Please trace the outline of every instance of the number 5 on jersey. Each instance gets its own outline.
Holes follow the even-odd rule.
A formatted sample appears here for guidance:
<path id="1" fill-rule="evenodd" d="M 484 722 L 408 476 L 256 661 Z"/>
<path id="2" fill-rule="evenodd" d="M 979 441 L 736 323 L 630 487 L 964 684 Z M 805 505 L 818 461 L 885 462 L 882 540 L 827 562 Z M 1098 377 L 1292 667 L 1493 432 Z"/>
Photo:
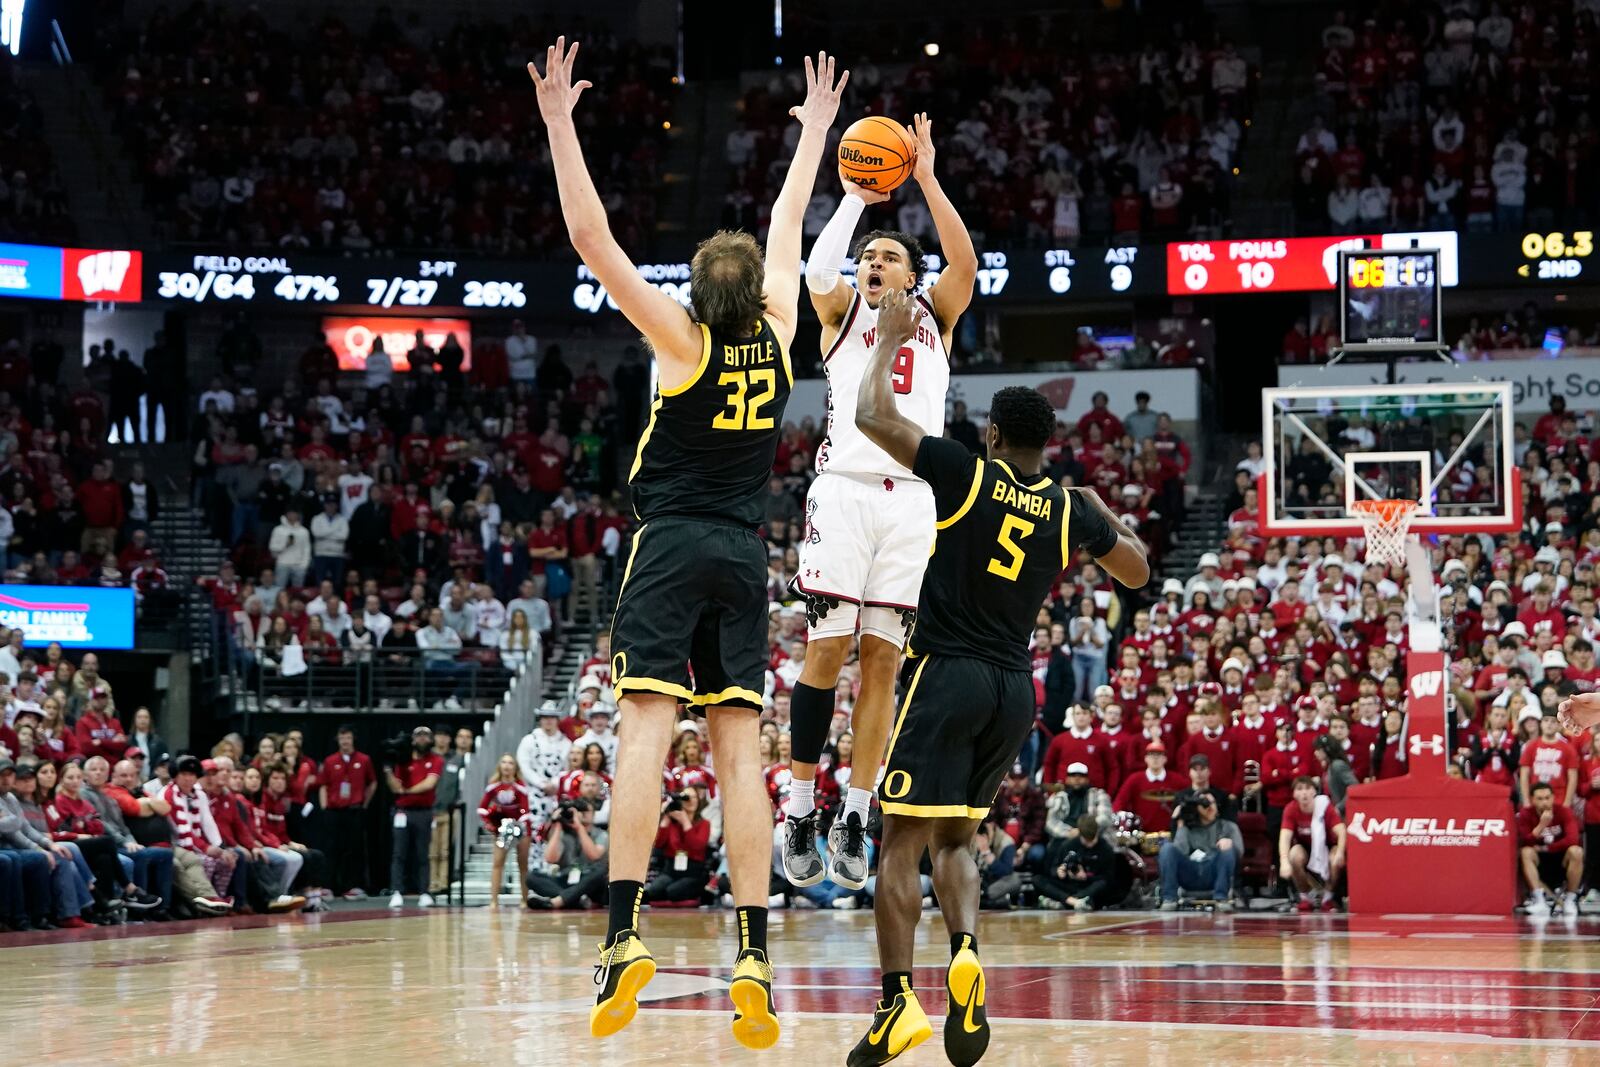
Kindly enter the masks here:
<path id="1" fill-rule="evenodd" d="M 1009 563 L 1003 563 L 997 558 L 993 558 L 988 562 L 987 571 L 1011 581 L 1017 580 L 1025 558 L 1025 552 L 1016 542 L 1016 538 L 1026 538 L 1034 532 L 1037 524 L 1013 515 L 1007 515 L 999 532 L 997 539 L 1000 549 L 1011 557 Z"/>
<path id="2" fill-rule="evenodd" d="M 760 409 L 775 398 L 776 390 L 776 371 L 769 368 L 722 373 L 718 381 L 720 386 L 733 386 L 726 402 L 728 410 L 717 415 L 712 422 L 713 428 L 729 430 L 768 430 L 774 427 L 773 417 L 760 415 Z M 750 395 L 752 384 L 759 390 Z"/>

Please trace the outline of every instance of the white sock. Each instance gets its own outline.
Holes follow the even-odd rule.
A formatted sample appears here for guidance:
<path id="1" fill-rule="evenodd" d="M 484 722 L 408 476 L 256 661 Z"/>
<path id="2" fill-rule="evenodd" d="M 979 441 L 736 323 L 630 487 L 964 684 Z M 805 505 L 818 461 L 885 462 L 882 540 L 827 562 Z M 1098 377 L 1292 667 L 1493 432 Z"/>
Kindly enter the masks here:
<path id="1" fill-rule="evenodd" d="M 847 817 L 852 813 L 857 815 L 864 827 L 868 819 L 868 814 L 873 793 L 870 789 L 862 789 L 851 786 L 848 790 L 843 816 Z"/>
<path id="2" fill-rule="evenodd" d="M 798 819 L 808 816 L 815 810 L 814 796 L 815 780 L 803 780 L 796 778 L 791 780 L 789 787 L 789 794 L 785 807 L 786 815 L 790 818 Z"/>

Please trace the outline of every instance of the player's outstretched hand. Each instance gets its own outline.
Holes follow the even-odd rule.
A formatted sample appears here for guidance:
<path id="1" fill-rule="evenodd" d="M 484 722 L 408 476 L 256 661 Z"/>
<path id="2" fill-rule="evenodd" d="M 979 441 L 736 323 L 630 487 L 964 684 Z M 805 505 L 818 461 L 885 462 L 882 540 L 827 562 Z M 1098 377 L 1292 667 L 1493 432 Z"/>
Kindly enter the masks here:
<path id="1" fill-rule="evenodd" d="M 533 61 L 527 64 L 528 72 L 535 85 L 540 113 L 547 124 L 570 116 L 581 93 L 593 84 L 587 80 L 572 83 L 572 71 L 580 44 L 574 40 L 569 49 L 563 35 L 547 51 L 545 72 L 542 77 Z"/>
<path id="2" fill-rule="evenodd" d="M 922 306 L 911 294 L 901 290 L 887 290 L 880 300 L 877 324 L 881 341 L 888 341 L 897 348 L 913 336 L 917 325 L 924 313 Z"/>
<path id="3" fill-rule="evenodd" d="M 1577 735 L 1586 730 L 1600 725 L 1600 692 L 1577 694 L 1560 702 L 1558 706 L 1558 720 L 1564 731 L 1570 735 Z"/>
<path id="4" fill-rule="evenodd" d="M 932 122 L 924 112 L 914 115 L 913 124 L 905 128 L 917 147 L 913 167 L 913 176 L 919 184 L 926 182 L 934 178 L 934 167 L 935 151 L 931 137 Z"/>
<path id="5" fill-rule="evenodd" d="M 891 199 L 891 194 L 888 192 L 859 185 L 841 177 L 841 183 L 846 194 L 854 194 L 863 200 L 866 204 L 871 205 L 887 202 Z"/>
<path id="6" fill-rule="evenodd" d="M 805 127 L 817 126 L 825 130 L 831 126 L 836 116 L 843 90 L 848 81 L 849 74 L 847 70 L 842 72 L 835 84 L 835 58 L 819 50 L 814 64 L 810 55 L 805 58 L 807 93 L 804 103 L 790 109 L 789 114 L 799 120 Z"/>

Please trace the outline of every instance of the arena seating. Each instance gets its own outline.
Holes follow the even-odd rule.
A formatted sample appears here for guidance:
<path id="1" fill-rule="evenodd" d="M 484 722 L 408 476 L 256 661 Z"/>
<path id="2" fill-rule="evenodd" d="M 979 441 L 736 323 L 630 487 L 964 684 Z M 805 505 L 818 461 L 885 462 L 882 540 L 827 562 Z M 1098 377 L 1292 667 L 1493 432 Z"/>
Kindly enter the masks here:
<path id="1" fill-rule="evenodd" d="M 4 51 L 0 51 L 0 130 L 0 208 L 0 240 L 51 243 L 71 241 L 75 228 L 68 211 L 61 177 L 40 129 L 42 122 L 37 102 L 21 83 L 20 68 Z"/>
<path id="2" fill-rule="evenodd" d="M 447 248 L 532 256 L 568 254 L 551 172 L 524 63 L 560 30 L 583 39 L 585 72 L 596 85 L 582 113 L 586 154 L 613 228 L 628 247 L 643 247 L 654 236 L 656 191 L 672 99 L 672 57 L 585 25 L 482 22 L 464 17 L 438 38 L 412 16 L 401 26 L 383 8 L 363 33 L 330 15 L 291 34 L 272 28 L 255 9 L 215 5 L 156 11 L 145 24 L 106 24 L 99 43 L 100 78 L 152 210 L 172 241 L 238 240 L 293 249 Z"/>
<path id="3" fill-rule="evenodd" d="M 1082 39 L 1073 19 L 1044 17 L 964 24 L 932 55 L 926 54 L 926 27 L 876 22 L 856 34 L 875 60 L 855 67 L 842 115 L 930 113 L 941 116 L 941 182 L 979 242 L 1068 243 L 1223 234 L 1230 224 L 1232 178 L 1252 105 L 1253 73 L 1232 42 L 1219 38 L 1197 11 L 1171 35 L 1158 34 L 1142 49 L 1106 47 Z M 760 216 L 781 182 L 786 128 L 780 101 L 792 96 L 792 74 L 751 86 L 744 95 L 740 125 L 729 136 L 725 153 L 736 177 L 729 191 L 723 218 L 728 225 L 765 226 Z M 911 184 L 886 207 L 869 210 L 868 222 L 931 238 L 933 223 Z M 807 234 L 820 231 L 835 193 L 830 166 L 807 221 Z"/>
<path id="4" fill-rule="evenodd" d="M 1448 5 L 1445 11 L 1362 3 L 1339 10 L 1317 38 L 1303 42 L 1308 61 L 1314 63 L 1321 111 L 1295 144 L 1294 198 L 1298 224 L 1303 233 L 1367 232 L 1376 227 L 1518 231 L 1558 229 L 1593 217 L 1593 125 L 1588 106 L 1594 75 L 1595 12 L 1587 5 L 1524 4 Z"/>

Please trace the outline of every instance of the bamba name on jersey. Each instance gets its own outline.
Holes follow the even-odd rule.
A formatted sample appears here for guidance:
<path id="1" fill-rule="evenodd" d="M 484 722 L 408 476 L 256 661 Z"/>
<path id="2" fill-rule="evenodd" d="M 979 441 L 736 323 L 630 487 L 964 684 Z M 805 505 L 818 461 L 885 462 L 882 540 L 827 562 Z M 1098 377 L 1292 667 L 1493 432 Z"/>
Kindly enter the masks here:
<path id="1" fill-rule="evenodd" d="M 1022 490 L 1004 479 L 996 479 L 993 485 L 991 498 L 1007 506 L 1048 521 L 1052 514 L 1052 502 L 1050 498 Z"/>

